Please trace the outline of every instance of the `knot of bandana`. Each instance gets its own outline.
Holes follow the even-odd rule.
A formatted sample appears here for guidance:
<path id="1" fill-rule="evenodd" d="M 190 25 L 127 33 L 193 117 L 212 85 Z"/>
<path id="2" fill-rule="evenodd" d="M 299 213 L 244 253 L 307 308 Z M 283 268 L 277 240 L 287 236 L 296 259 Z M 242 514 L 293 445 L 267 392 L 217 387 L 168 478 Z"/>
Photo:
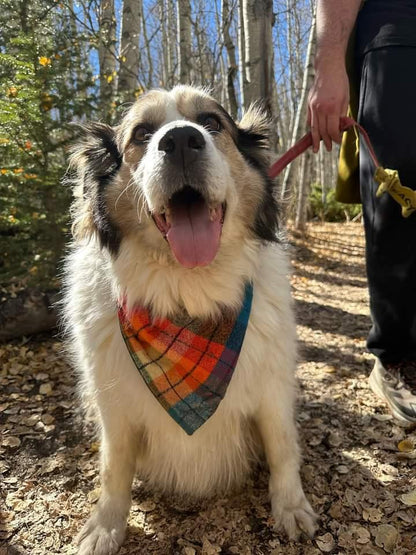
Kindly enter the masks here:
<path id="1" fill-rule="evenodd" d="M 239 313 L 225 314 L 217 321 L 202 321 L 185 315 L 172 321 L 168 319 L 153 319 L 149 310 L 138 305 L 128 312 L 123 302 L 119 307 L 118 312 L 121 332 L 132 359 L 145 382 L 158 401 L 174 420 L 190 435 L 206 422 L 215 411 L 224 396 L 233 374 L 243 344 L 251 309 L 253 289 L 250 283 L 246 285 L 242 307 Z"/>

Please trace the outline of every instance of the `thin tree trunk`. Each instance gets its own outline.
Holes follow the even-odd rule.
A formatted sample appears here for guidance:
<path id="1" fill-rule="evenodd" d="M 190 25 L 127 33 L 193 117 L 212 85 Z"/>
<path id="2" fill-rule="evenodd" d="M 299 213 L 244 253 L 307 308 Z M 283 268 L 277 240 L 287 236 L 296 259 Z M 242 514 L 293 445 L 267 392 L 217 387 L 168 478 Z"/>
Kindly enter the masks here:
<path id="1" fill-rule="evenodd" d="M 287 78 L 288 90 L 288 96 L 290 101 L 288 104 L 290 117 L 289 122 L 289 129 L 293 128 L 295 109 L 294 110 L 295 102 L 294 86 L 293 77 L 294 60 L 293 51 L 293 43 L 292 20 L 292 8 L 293 0 L 286 0 L 286 23 L 287 21 L 286 30 L 286 49 L 289 54 L 289 61 L 287 70 L 288 72 Z"/>
<path id="2" fill-rule="evenodd" d="M 194 30 L 194 35 L 196 39 L 196 44 L 198 55 L 198 64 L 195 64 L 195 71 L 197 67 L 199 72 L 194 71 L 195 84 L 202 85 L 204 84 L 205 77 L 205 73 L 204 46 L 204 40 L 203 31 L 200 27 L 198 13 L 195 17 Z M 195 79 L 197 74 L 199 74 L 199 79 Z"/>
<path id="3" fill-rule="evenodd" d="M 221 13 L 223 42 L 226 48 L 228 61 L 227 80 L 227 91 L 229 107 L 231 116 L 235 119 L 237 118 L 238 107 L 236 91 L 235 90 L 235 80 L 237 73 L 238 66 L 237 65 L 235 47 L 234 43 L 231 38 L 230 31 L 231 23 L 233 15 L 229 5 L 229 0 L 222 0 Z"/>
<path id="4" fill-rule="evenodd" d="M 190 0 L 178 0 L 177 4 L 178 16 L 178 32 L 179 54 L 179 79 L 180 83 L 187 84 L 191 83 L 192 65 L 192 61 L 191 57 L 192 55 L 191 22 L 191 5 Z"/>
<path id="5" fill-rule="evenodd" d="M 245 62 L 247 81 L 244 92 L 244 97 L 245 107 L 258 99 L 262 99 L 267 110 L 271 113 L 272 103 L 272 39 L 273 11 L 273 4 L 272 0 L 243 0 L 243 14 L 245 41 Z"/>
<path id="6" fill-rule="evenodd" d="M 141 26 L 141 20 L 142 4 L 141 0 L 124 0 L 122 16 L 120 51 L 119 57 L 120 63 L 118 83 L 118 93 L 123 101 L 133 101 L 135 98 L 135 92 L 137 88 L 140 63 L 140 57 L 139 42 Z"/>
<path id="7" fill-rule="evenodd" d="M 167 0 L 167 57 L 168 61 L 167 74 L 168 76 L 167 85 L 170 89 L 174 84 L 175 78 L 175 74 L 177 55 L 176 25 L 175 18 L 175 9 L 172 0 Z"/>
<path id="8" fill-rule="evenodd" d="M 153 86 L 153 62 L 149 38 L 148 40 L 147 30 L 146 19 L 143 9 L 141 14 L 142 18 L 142 28 L 144 41 L 147 57 L 147 78 L 145 81 L 148 90 Z"/>
<path id="9" fill-rule="evenodd" d="M 297 205 L 296 207 L 295 230 L 304 231 L 307 219 L 308 199 L 311 187 L 311 154 L 308 150 L 303 156 L 301 162 L 299 181 Z"/>
<path id="10" fill-rule="evenodd" d="M 116 23 L 114 7 L 114 0 L 100 0 L 99 13 L 99 49 L 100 83 L 100 107 L 103 119 L 106 121 L 111 121 L 111 104 L 113 100 L 115 91 L 116 61 Z"/>
<path id="11" fill-rule="evenodd" d="M 306 117 L 307 95 L 313 79 L 313 61 L 315 42 L 315 36 L 316 20 L 314 14 L 309 36 L 308 47 L 305 59 L 303 77 L 303 81 L 300 99 L 298 104 L 295 121 L 292 134 L 291 142 L 291 146 L 295 144 L 306 128 Z M 281 196 L 284 200 L 288 191 L 291 177 L 296 166 L 296 161 L 293 162 L 286 169 L 281 190 Z"/>
<path id="12" fill-rule="evenodd" d="M 172 38 L 172 21 L 174 20 L 172 0 L 159 0 L 160 12 L 160 17 L 162 32 L 162 45 L 161 45 L 163 65 L 162 70 L 162 83 L 165 88 L 172 88 L 174 81 L 174 47 L 176 39 L 175 34 Z"/>
<path id="13" fill-rule="evenodd" d="M 241 103 L 242 107 L 246 106 L 245 96 L 245 92 L 247 81 L 246 71 L 245 54 L 245 34 L 244 29 L 243 6 L 243 0 L 238 0 L 238 37 L 239 59 L 239 80 Z"/>

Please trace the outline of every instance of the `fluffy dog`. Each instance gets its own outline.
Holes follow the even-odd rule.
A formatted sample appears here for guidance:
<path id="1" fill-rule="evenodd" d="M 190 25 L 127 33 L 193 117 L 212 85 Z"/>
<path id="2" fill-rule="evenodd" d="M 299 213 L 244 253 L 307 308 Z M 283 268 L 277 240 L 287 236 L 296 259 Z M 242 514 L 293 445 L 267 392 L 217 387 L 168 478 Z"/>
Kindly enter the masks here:
<path id="1" fill-rule="evenodd" d="M 270 499 L 276 527 L 295 539 L 302 530 L 313 536 L 316 518 L 303 492 L 299 474 L 300 457 L 294 420 L 296 347 L 286 254 L 278 239 L 277 209 L 272 182 L 266 177 L 269 161 L 267 120 L 254 106 L 237 125 L 222 107 L 204 91 L 181 85 L 169 92 L 155 89 L 137 100 L 116 128 L 101 124 L 88 124 L 71 160 L 77 174 L 73 210 L 74 243 L 67 262 L 65 316 L 75 362 L 80 374 L 82 392 L 96 408 L 101 432 L 101 468 L 102 492 L 97 507 L 79 535 L 79 553 L 100 555 L 116 553 L 123 541 L 131 499 L 131 486 L 135 473 L 159 490 L 194 496 L 208 496 L 241 483 L 255 460 L 264 452 L 270 471 Z M 170 325 L 192 341 L 186 346 L 183 338 L 169 370 L 162 369 L 161 362 L 172 344 L 155 354 L 151 341 L 143 347 L 138 332 L 148 333 L 159 322 L 154 338 Z M 236 347 L 229 333 L 222 342 L 197 331 L 211 325 L 222 334 L 225 320 L 241 342 Z M 215 372 L 204 381 L 201 357 L 211 360 L 217 347 L 221 353 Z M 176 322 L 186 319 L 198 328 L 192 332 Z M 136 319 L 148 318 L 139 330 Z M 190 368 L 190 362 L 196 351 L 199 357 Z M 190 389 L 181 395 L 178 386 Z M 178 356 L 188 364 L 181 367 Z M 169 391 L 162 389 L 168 379 Z"/>

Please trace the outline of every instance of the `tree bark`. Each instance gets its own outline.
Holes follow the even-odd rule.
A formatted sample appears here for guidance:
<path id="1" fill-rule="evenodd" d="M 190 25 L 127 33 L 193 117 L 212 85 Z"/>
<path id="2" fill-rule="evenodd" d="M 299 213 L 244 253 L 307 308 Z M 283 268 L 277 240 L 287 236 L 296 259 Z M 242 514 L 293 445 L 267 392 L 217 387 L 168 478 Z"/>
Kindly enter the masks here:
<path id="1" fill-rule="evenodd" d="M 100 83 L 100 107 L 103 119 L 109 123 L 111 120 L 111 104 L 114 98 L 116 79 L 116 22 L 114 6 L 114 0 L 100 0 L 99 11 L 99 49 Z"/>
<path id="2" fill-rule="evenodd" d="M 245 42 L 245 58 L 244 62 L 246 71 L 247 82 L 244 89 L 244 105 L 246 109 L 253 102 L 259 99 L 263 101 L 265 107 L 271 114 L 272 108 L 272 52 L 273 0 L 243 0 L 243 15 Z"/>
<path id="3" fill-rule="evenodd" d="M 306 226 L 308 205 L 308 199 L 311 188 L 311 154 L 309 150 L 304 153 L 301 163 L 299 179 L 298 196 L 297 201 L 295 223 L 295 229 L 299 231 L 304 231 Z"/>
<path id="4" fill-rule="evenodd" d="M 177 4 L 178 16 L 178 33 L 179 55 L 179 82 L 183 84 L 190 84 L 192 75 L 192 49 L 191 26 L 191 5 L 190 0 L 178 0 Z"/>
<path id="5" fill-rule="evenodd" d="M 245 59 L 245 37 L 244 28 L 243 5 L 243 0 L 238 0 L 238 37 L 239 59 L 239 82 L 241 102 L 242 107 L 246 107 L 245 96 L 245 92 L 247 84 L 246 66 Z"/>
<path id="6" fill-rule="evenodd" d="M 227 52 L 228 65 L 227 74 L 227 93 L 230 112 L 233 119 L 237 119 L 238 108 L 237 97 L 235 89 L 235 80 L 238 68 L 236 58 L 236 51 L 234 43 L 231 38 L 230 30 L 233 14 L 230 10 L 229 0 L 222 0 L 221 12 L 222 28 L 223 42 Z"/>
<path id="7" fill-rule="evenodd" d="M 151 50 L 150 45 L 150 41 L 148 37 L 146 23 L 146 18 L 144 12 L 142 12 L 142 23 L 144 42 L 146 51 L 147 59 L 147 78 L 145 81 L 147 89 L 150 90 L 153 85 L 153 62 Z"/>
<path id="8" fill-rule="evenodd" d="M 139 41 L 141 29 L 141 22 L 142 2 L 139 0 L 123 0 L 123 6 L 121 28 L 120 53 L 119 58 L 120 62 L 118 82 L 118 94 L 122 101 L 134 101 L 138 83 L 138 77 L 140 66 L 140 56 Z"/>

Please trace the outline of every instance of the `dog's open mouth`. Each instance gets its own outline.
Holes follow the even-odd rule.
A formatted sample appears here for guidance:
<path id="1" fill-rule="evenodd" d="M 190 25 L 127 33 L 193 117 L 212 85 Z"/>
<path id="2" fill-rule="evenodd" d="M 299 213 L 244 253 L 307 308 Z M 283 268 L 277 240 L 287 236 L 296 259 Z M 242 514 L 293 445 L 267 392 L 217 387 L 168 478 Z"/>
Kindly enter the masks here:
<path id="1" fill-rule="evenodd" d="M 156 225 L 168 242 L 172 251 L 179 263 L 188 268 L 208 265 L 213 261 L 218 251 L 225 212 L 225 205 L 221 204 L 210 206 L 199 192 L 187 185 L 172 196 L 163 212 L 152 214 Z"/>

